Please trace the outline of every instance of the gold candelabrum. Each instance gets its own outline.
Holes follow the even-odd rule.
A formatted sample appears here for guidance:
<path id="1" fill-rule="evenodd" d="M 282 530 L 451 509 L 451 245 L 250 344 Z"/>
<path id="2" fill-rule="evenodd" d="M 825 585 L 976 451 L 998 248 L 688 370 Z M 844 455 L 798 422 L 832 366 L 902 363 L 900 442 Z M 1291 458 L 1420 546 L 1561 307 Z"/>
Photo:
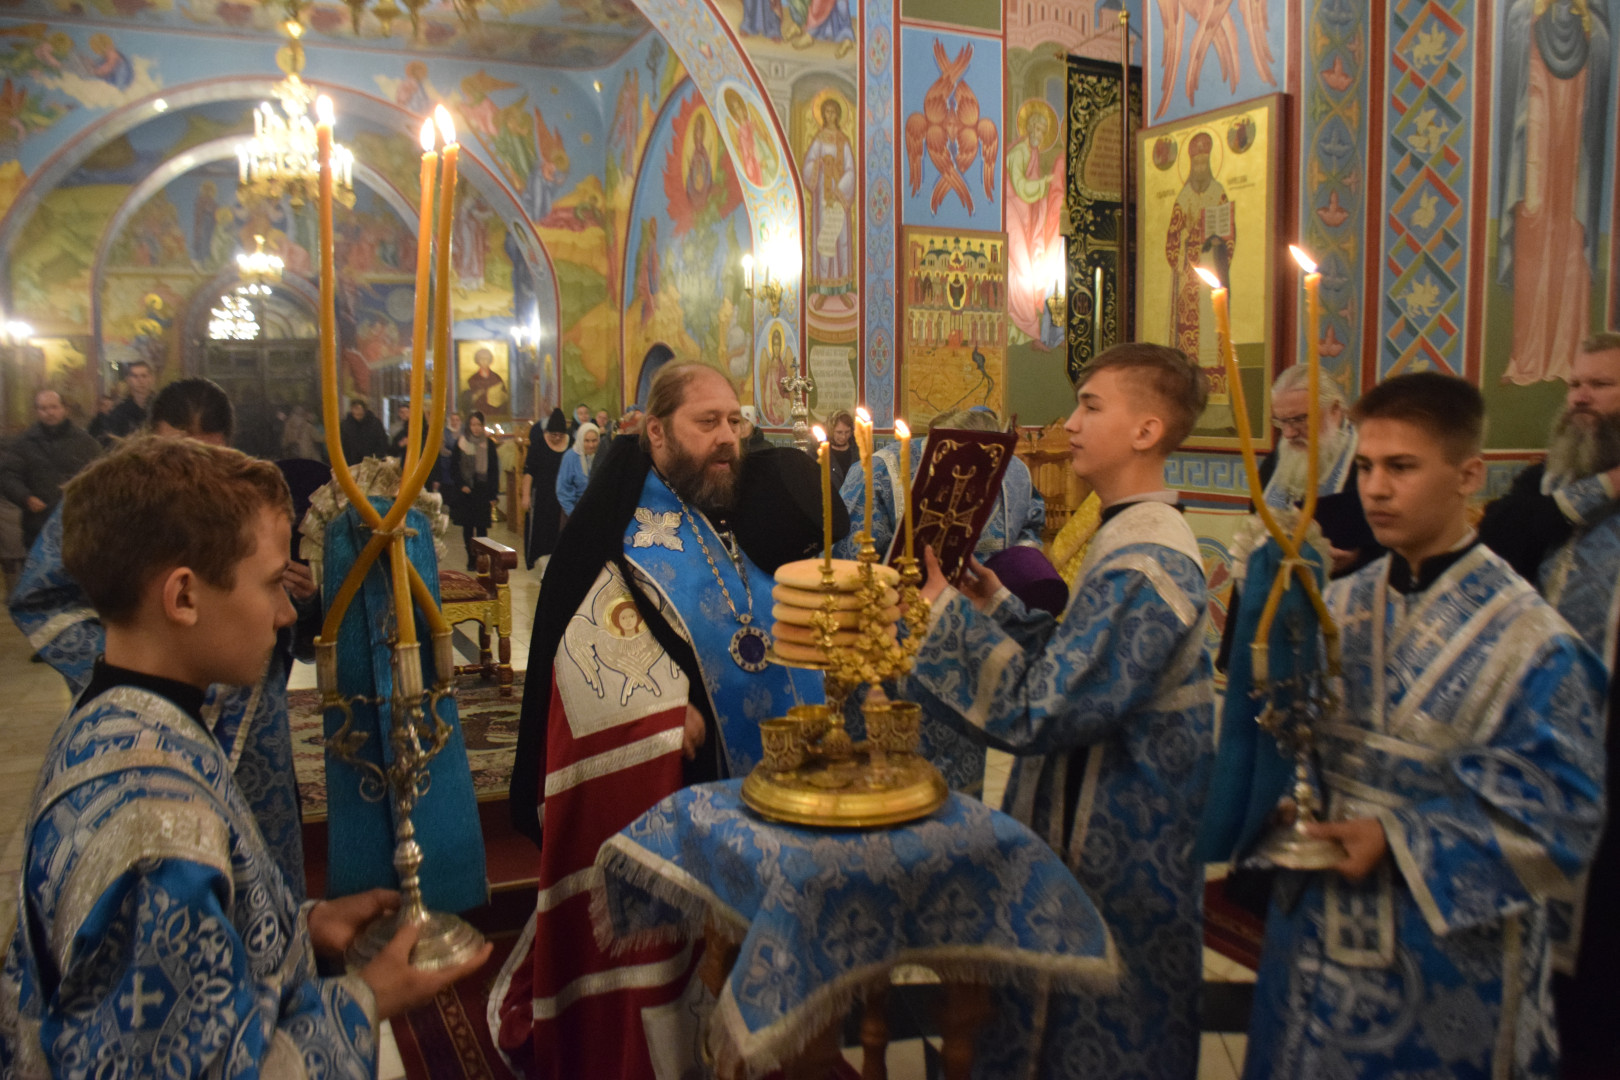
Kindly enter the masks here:
<path id="1" fill-rule="evenodd" d="M 391 795 L 396 812 L 394 863 L 401 890 L 401 905 L 395 915 L 373 922 L 350 948 L 348 962 L 360 966 L 382 949 L 402 926 L 413 925 L 421 931 L 411 956 L 412 965 L 427 970 L 455 966 L 473 957 L 484 942 L 480 933 L 456 915 L 428 911 L 422 901 L 419 872 L 423 859 L 412 817 L 417 801 L 428 793 L 430 762 L 444 747 L 452 732 L 438 712 L 439 702 L 455 695 L 451 627 L 407 554 L 405 518 L 437 462 L 447 400 L 451 329 L 449 298 L 451 237 L 459 150 L 450 116 L 442 105 L 422 130 L 421 204 L 409 400 L 412 408 L 399 491 L 387 513 L 380 513 L 360 489 L 346 463 L 338 437 L 340 410 L 336 341 L 335 294 L 333 109 L 324 96 L 317 104 L 319 258 L 320 262 L 319 346 L 323 415 L 334 480 L 371 534 L 330 602 L 316 646 L 318 685 L 324 710 L 337 710 L 344 718 L 331 743 L 332 754 L 361 771 L 361 796 L 376 803 Z M 347 697 L 338 689 L 337 636 L 348 609 L 378 558 L 387 557 L 395 629 L 391 638 L 392 694 L 387 699 Z M 359 703 L 388 709 L 391 758 L 381 767 L 359 756 L 370 733 L 354 729 L 353 707 Z M 431 632 L 436 682 L 426 693 L 415 617 L 419 609 Z M 433 394 L 428 408 L 426 379 L 430 295 L 434 337 Z M 436 244 L 433 238 L 436 175 L 439 181 Z M 445 143 L 441 168 L 434 128 Z"/>
<path id="2" fill-rule="evenodd" d="M 824 661 L 785 660 L 773 650 L 775 662 L 824 671 L 826 704 L 793 707 L 786 717 L 765 721 L 762 728 L 765 758 L 744 781 L 741 797 L 757 812 L 771 819 L 802 825 L 863 828 L 894 825 L 928 815 L 945 802 L 949 791 L 938 769 L 917 753 L 920 734 L 920 706 L 870 693 L 863 707 L 868 739 L 855 744 L 845 726 L 843 709 L 850 694 L 863 684 L 873 687 L 908 673 L 929 624 L 929 603 L 918 595 L 921 575 L 915 558 L 901 558 L 897 593 L 908 635 L 898 639 L 890 613 L 894 587 L 880 569 L 869 528 L 863 532 L 856 566 L 826 558 L 820 562 L 822 605 L 810 617 Z M 857 615 L 855 640 L 846 638 L 849 610 L 844 601 L 853 594 Z M 839 575 L 853 569 L 858 578 L 854 593 L 840 587 Z"/>

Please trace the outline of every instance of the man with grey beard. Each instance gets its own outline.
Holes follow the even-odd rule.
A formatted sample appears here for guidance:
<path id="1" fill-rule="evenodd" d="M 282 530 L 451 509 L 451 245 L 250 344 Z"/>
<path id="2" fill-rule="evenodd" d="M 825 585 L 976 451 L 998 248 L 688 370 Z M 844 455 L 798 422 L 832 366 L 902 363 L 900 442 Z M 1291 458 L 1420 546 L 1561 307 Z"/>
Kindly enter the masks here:
<path id="1" fill-rule="evenodd" d="M 1510 493 L 1488 505 L 1479 528 L 1481 539 L 1535 585 L 1610 668 L 1609 715 L 1614 715 L 1620 682 L 1614 678 L 1620 603 L 1620 333 L 1602 333 L 1585 342 L 1574 361 L 1564 409 L 1554 423 L 1545 464 L 1529 466 L 1516 477 Z M 1565 1078 L 1612 1075 L 1613 1062 L 1620 1059 L 1620 1029 L 1613 1006 L 1620 991 L 1620 925 L 1612 916 L 1620 899 L 1620 839 L 1615 836 L 1611 793 L 1607 827 L 1586 881 L 1573 884 L 1566 902 L 1554 905 L 1555 991 Z M 1608 739 L 1608 776 L 1620 776 L 1620 748 L 1611 730 Z M 1583 920 L 1587 910 L 1600 914 Z"/>

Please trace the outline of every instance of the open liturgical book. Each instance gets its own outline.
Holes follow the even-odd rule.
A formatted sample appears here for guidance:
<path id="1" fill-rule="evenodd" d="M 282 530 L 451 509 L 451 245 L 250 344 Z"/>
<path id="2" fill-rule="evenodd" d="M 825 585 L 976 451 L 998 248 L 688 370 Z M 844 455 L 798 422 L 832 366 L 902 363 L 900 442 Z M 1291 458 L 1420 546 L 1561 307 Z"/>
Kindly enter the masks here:
<path id="1" fill-rule="evenodd" d="M 1013 457 L 1018 438 L 1017 433 L 936 428 L 931 430 L 906 501 L 906 511 L 914 516 L 914 549 L 920 561 L 924 548 L 932 545 L 948 582 L 958 583 L 1000 494 L 1002 479 Z M 892 541 L 887 560 L 893 566 L 905 553 L 903 518 Z"/>

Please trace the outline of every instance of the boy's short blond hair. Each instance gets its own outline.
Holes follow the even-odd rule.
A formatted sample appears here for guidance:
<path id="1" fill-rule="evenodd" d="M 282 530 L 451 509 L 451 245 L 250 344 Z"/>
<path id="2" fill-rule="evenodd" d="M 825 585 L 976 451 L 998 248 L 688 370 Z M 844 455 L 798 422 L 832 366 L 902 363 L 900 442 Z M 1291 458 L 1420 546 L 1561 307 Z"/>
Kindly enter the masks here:
<path id="1" fill-rule="evenodd" d="M 292 501 L 282 473 L 272 464 L 236 451 L 187 439 L 143 436 L 130 439 L 94 462 L 65 486 L 62 508 L 63 568 L 78 582 L 105 623 L 127 624 L 138 611 L 144 590 L 156 575 L 180 566 L 191 568 L 206 582 L 220 588 L 233 588 L 237 564 L 253 553 L 255 517 L 264 508 L 292 517 Z"/>
<path id="2" fill-rule="evenodd" d="M 1164 424 L 1165 432 L 1156 449 L 1167 456 L 1176 450 L 1192 431 L 1208 403 L 1208 385 L 1202 370 L 1181 351 L 1171 347 L 1146 343 L 1121 343 L 1103 352 L 1084 367 L 1079 387 L 1101 370 L 1116 370 L 1131 383 L 1133 389 L 1152 398 L 1152 409 Z"/>

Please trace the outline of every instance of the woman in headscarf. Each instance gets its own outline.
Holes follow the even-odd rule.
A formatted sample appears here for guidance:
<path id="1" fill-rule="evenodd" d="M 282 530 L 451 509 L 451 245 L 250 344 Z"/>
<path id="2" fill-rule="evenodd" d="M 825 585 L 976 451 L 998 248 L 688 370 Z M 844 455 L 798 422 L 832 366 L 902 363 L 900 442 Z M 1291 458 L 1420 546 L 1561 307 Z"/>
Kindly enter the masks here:
<path id="1" fill-rule="evenodd" d="M 599 428 L 593 423 L 588 422 L 580 424 L 575 433 L 572 451 L 564 455 L 556 481 L 556 496 L 564 514 L 571 514 L 586 490 L 601 438 Z"/>
<path id="2" fill-rule="evenodd" d="M 533 569 L 536 561 L 550 556 L 560 532 L 562 513 L 556 490 L 559 471 L 570 444 L 565 416 L 560 408 L 554 408 L 544 428 L 543 436 L 532 439 L 528 448 L 521 485 L 520 500 L 527 517 L 525 536 L 525 557 L 528 568 Z"/>
<path id="3" fill-rule="evenodd" d="M 500 468 L 496 444 L 485 432 L 483 413 L 474 411 L 466 419 L 461 437 L 457 440 L 451 455 L 449 472 L 453 485 L 450 502 L 452 523 L 462 525 L 469 570 L 477 570 L 473 542 L 475 537 L 487 536 L 499 490 Z"/>

